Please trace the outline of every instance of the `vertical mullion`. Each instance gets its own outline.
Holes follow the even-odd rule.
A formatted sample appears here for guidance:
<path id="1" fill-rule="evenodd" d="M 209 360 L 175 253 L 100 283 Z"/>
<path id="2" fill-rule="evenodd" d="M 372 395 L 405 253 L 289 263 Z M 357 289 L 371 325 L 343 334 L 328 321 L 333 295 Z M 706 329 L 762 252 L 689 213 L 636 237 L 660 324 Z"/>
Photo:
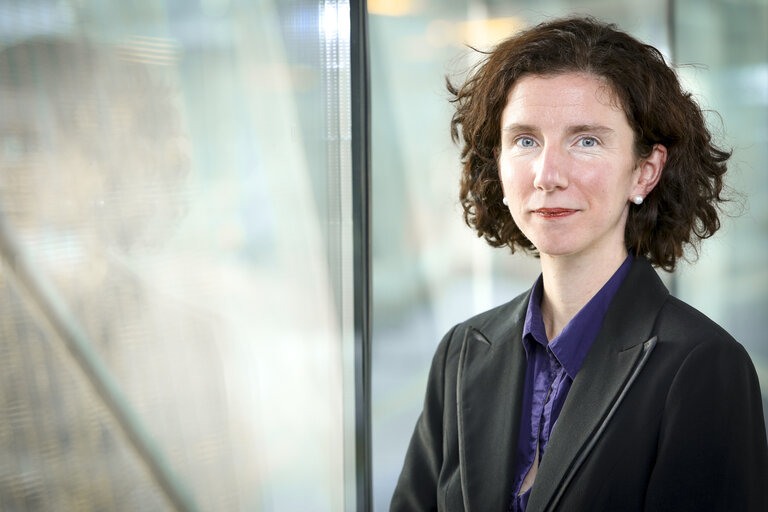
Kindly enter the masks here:
<path id="1" fill-rule="evenodd" d="M 370 102 L 367 13 L 366 0 L 350 0 L 350 54 L 351 76 L 353 234 L 354 260 L 354 303 L 355 377 L 356 483 L 357 511 L 372 511 L 371 411 L 371 273 L 370 228 Z"/>

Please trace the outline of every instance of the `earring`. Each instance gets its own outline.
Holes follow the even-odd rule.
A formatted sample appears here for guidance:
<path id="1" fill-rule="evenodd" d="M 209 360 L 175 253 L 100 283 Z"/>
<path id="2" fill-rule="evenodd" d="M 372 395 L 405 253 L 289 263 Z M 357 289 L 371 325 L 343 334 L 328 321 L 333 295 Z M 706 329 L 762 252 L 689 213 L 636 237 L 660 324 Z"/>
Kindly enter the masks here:
<path id="1" fill-rule="evenodd" d="M 502 201 L 505 206 L 508 206 L 509 205 L 509 201 L 507 197 L 504 197 Z"/>
<path id="2" fill-rule="evenodd" d="M 644 199 L 641 195 L 636 195 L 632 197 L 632 202 L 637 205 L 643 204 L 642 203 Z"/>

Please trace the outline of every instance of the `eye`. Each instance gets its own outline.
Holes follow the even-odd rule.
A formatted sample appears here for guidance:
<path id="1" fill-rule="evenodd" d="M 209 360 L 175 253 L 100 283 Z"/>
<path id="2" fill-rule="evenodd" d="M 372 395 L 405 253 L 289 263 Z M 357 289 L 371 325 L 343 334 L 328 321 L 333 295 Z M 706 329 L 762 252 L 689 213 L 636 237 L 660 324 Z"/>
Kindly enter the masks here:
<path id="1" fill-rule="evenodd" d="M 534 139 L 530 137 L 524 136 L 525 137 L 520 137 L 515 141 L 518 146 L 522 148 L 531 148 L 535 147 L 536 143 Z"/>
<path id="2" fill-rule="evenodd" d="M 589 147 L 587 148 L 596 147 L 599 143 L 599 142 L 596 138 L 588 136 L 579 139 L 578 144 L 582 146 L 583 147 Z"/>

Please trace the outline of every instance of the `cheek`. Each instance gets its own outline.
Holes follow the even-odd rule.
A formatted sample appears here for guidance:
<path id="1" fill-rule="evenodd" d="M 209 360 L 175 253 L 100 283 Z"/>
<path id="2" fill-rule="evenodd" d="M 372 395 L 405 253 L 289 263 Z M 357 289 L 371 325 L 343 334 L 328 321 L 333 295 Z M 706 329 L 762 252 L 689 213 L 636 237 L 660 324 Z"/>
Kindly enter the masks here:
<path id="1" fill-rule="evenodd" d="M 622 195 L 630 188 L 631 176 L 631 170 L 627 170 L 626 167 L 621 167 L 609 165 L 601 165 L 591 167 L 580 174 L 579 183 L 581 189 L 590 192 L 590 195 L 605 199 L 610 197 Z"/>
<path id="2" fill-rule="evenodd" d="M 624 209 L 628 209 L 628 204 L 630 184 L 629 171 L 624 169 L 608 168 L 601 171 L 613 174 L 603 174 L 599 173 L 591 174 L 580 181 L 579 189 L 592 208 L 601 211 L 606 218 L 612 218 L 620 214 Z M 627 173 L 627 177 L 622 177 L 619 173 Z M 608 175 L 613 179 L 605 179 Z"/>
<path id="3" fill-rule="evenodd" d="M 507 162 L 503 162 L 499 164 L 499 176 L 506 195 L 520 195 L 526 189 L 525 177 L 525 173 L 521 171 L 518 167 L 512 165 Z"/>

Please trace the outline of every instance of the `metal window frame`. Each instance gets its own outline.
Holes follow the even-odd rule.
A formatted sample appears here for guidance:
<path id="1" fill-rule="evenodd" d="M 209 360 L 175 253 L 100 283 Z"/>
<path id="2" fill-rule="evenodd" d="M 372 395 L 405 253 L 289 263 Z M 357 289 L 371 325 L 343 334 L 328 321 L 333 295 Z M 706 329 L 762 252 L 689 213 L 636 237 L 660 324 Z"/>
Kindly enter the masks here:
<path id="1" fill-rule="evenodd" d="M 366 0 L 350 0 L 350 41 L 352 156 L 354 302 L 355 418 L 356 499 L 358 511 L 372 511 L 371 400 L 371 265 L 370 144 L 370 89 L 367 6 Z"/>

